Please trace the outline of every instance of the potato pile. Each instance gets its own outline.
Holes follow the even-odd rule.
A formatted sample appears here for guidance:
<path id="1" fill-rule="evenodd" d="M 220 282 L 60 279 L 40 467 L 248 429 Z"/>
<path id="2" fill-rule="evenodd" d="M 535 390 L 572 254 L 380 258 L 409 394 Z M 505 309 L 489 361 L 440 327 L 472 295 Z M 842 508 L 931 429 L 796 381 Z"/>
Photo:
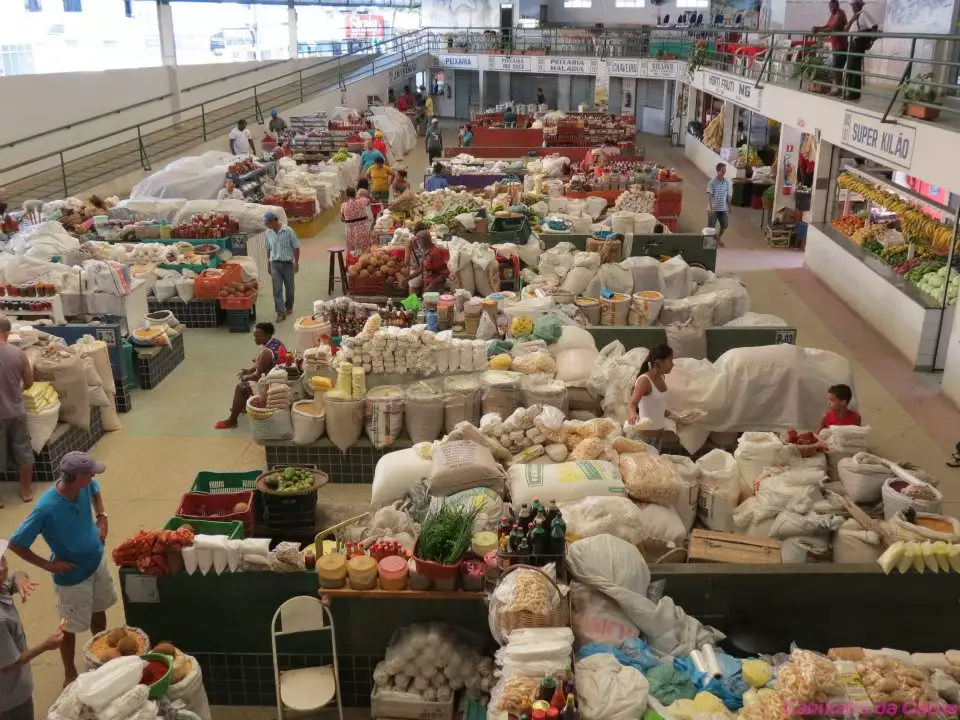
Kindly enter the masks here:
<path id="1" fill-rule="evenodd" d="M 241 282 L 227 283 L 222 286 L 219 295 L 221 298 L 230 297 L 246 297 L 257 293 L 259 288 L 258 281 L 252 280 L 247 282 Z"/>
<path id="2" fill-rule="evenodd" d="M 402 261 L 397 259 L 388 252 L 376 252 L 364 253 L 355 264 L 350 267 L 348 272 L 350 281 L 358 279 L 381 282 L 388 280 L 397 284 L 402 284 L 406 282 L 407 270 Z"/>

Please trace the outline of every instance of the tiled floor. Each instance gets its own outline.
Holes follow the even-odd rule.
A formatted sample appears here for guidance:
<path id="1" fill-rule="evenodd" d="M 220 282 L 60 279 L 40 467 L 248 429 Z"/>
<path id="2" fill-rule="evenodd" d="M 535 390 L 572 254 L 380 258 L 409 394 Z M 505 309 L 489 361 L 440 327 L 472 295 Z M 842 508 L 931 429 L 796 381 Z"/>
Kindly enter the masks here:
<path id="1" fill-rule="evenodd" d="M 214 329 L 188 329 L 185 333 L 186 360 L 155 390 L 136 392 L 133 412 L 121 416 L 124 430 L 106 435 L 92 451 L 109 466 L 101 482 L 111 525 L 108 546 L 112 547 L 141 528 L 162 527 L 199 470 L 254 469 L 265 465 L 264 451 L 250 440 L 243 417 L 237 430 L 215 431 L 212 424 L 226 415 L 237 369 L 253 357 L 256 348 L 248 335 L 232 334 L 224 326 Z M 936 380 L 916 375 L 888 344 L 857 319 L 803 267 L 801 252 L 768 249 L 762 244 L 758 210 L 735 209 L 726 247 L 720 254 L 720 269 L 738 272 L 748 286 L 754 311 L 777 314 L 798 327 L 798 343 L 842 353 L 852 362 L 863 415 L 874 430 L 873 443 L 881 453 L 896 460 L 914 462 L 939 476 L 949 512 L 960 516 L 959 471 L 948 470 L 942 463 L 960 434 L 960 413 L 937 395 Z M 342 243 L 342 228 L 336 221 L 304 243 L 301 270 L 297 278 L 296 314 L 310 314 L 313 300 L 323 296 L 326 287 L 327 247 Z M 669 148 L 663 140 L 645 135 L 642 140 L 649 158 L 675 166 L 687 180 L 680 226 L 684 230 L 699 230 L 705 215 L 705 178 L 684 158 L 682 148 Z M 43 585 L 21 610 L 29 641 L 38 642 L 55 628 L 57 613 L 50 580 L 38 571 L 31 574 Z M 39 716 L 56 696 L 63 678 L 58 655 L 47 653 L 33 662 L 37 688 L 35 700 Z M 349 513 L 370 496 L 368 486 L 332 483 L 321 490 L 321 500 L 337 506 L 335 512 Z M 0 537 L 8 537 L 28 511 L 17 499 L 13 483 L 0 483 L 0 499 L 8 506 L 0 512 Z M 216 720 L 266 720 L 275 716 L 274 708 L 216 708 Z M 421 145 L 405 160 L 413 183 L 419 182 L 427 162 Z M 273 318 L 272 301 L 266 293 L 259 299 L 258 318 Z M 295 341 L 290 319 L 278 328 L 282 340 Z M 118 606 L 109 613 L 111 625 L 123 622 Z"/>

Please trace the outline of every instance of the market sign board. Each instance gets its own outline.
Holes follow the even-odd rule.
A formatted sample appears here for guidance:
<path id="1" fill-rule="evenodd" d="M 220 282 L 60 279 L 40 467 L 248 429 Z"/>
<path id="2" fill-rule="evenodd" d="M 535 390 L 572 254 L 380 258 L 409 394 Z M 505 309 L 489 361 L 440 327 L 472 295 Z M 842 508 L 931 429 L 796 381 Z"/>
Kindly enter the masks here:
<path id="1" fill-rule="evenodd" d="M 760 110 L 762 88 L 755 87 L 753 81 L 738 78 L 713 72 L 701 71 L 696 76 L 695 86 L 699 89 L 737 104 L 755 110 Z"/>
<path id="2" fill-rule="evenodd" d="M 408 61 L 394 67 L 389 70 L 389 83 L 392 84 L 417 73 L 417 65 L 415 61 Z"/>
<path id="3" fill-rule="evenodd" d="M 848 109 L 845 113 L 841 145 L 855 152 L 888 166 L 910 171 L 916 131 L 914 127 L 893 122 L 882 122 L 881 118 Z"/>
<path id="4" fill-rule="evenodd" d="M 479 59 L 478 55 L 455 54 L 438 54 L 436 58 L 435 66 L 440 68 L 470 70 L 480 70 Z"/>
<path id="5" fill-rule="evenodd" d="M 680 63 L 676 61 L 648 60 L 643 60 L 640 65 L 640 77 L 648 78 L 675 79 L 679 77 L 680 71 Z"/>
<path id="6" fill-rule="evenodd" d="M 623 77 L 635 77 L 651 79 L 677 79 L 680 74 L 680 63 L 676 61 L 648 60 L 618 60 L 605 60 L 606 66 L 610 76 Z"/>
<path id="7" fill-rule="evenodd" d="M 551 74 L 594 75 L 598 73 L 598 58 L 571 57 L 540 56 L 537 59 L 537 67 L 536 72 L 540 73 Z"/>
<path id="8" fill-rule="evenodd" d="M 533 58 L 531 57 L 510 55 L 486 55 L 486 61 L 485 70 L 511 72 L 532 72 Z"/>
<path id="9" fill-rule="evenodd" d="M 345 15 L 345 37 L 348 39 L 370 39 L 374 38 L 383 39 L 385 35 L 385 21 L 383 15 L 359 14 L 350 13 Z"/>

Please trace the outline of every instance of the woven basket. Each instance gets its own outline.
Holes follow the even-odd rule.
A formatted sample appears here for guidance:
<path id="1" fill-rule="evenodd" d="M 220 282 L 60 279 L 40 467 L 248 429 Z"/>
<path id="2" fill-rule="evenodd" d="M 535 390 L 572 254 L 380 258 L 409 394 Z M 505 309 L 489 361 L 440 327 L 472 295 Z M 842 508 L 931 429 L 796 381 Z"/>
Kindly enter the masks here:
<path id="1" fill-rule="evenodd" d="M 545 577 L 553 587 L 559 600 L 557 606 L 545 614 L 536 614 L 526 610 L 516 611 L 508 609 L 499 603 L 492 607 L 492 629 L 499 638 L 506 639 L 513 630 L 531 628 L 568 627 L 570 622 L 570 614 L 569 597 L 565 597 L 561 592 L 557 583 L 540 568 L 526 565 L 517 564 L 509 567 L 501 575 L 499 582 L 501 583 L 512 573 L 520 569 L 528 570 L 539 573 Z"/>
<path id="2" fill-rule="evenodd" d="M 313 474 L 313 486 L 307 489 L 297 492 L 281 492 L 267 488 L 265 481 L 267 477 L 281 471 L 281 469 L 277 469 L 266 472 L 257 477 L 256 482 L 256 489 L 264 494 L 282 497 L 290 497 L 315 493 L 321 487 L 329 482 L 329 476 L 325 473 L 310 467 L 303 467 L 291 466 L 297 469 L 310 470 Z"/>
<path id="3" fill-rule="evenodd" d="M 90 649 L 96 639 L 108 634 L 111 630 L 108 629 L 94 635 L 88 640 L 83 649 L 83 658 L 88 672 L 98 669 L 105 663 L 91 653 Z M 151 647 L 149 637 L 141 629 L 127 626 L 127 631 L 139 636 L 143 643 L 144 652 L 148 652 Z"/>

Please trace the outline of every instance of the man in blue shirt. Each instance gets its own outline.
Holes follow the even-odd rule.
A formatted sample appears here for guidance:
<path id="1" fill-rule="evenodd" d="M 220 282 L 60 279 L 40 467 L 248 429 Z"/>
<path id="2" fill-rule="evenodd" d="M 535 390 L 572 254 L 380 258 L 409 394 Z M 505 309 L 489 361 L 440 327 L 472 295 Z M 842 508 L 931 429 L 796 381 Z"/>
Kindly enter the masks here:
<path id="1" fill-rule="evenodd" d="M 271 211 L 264 215 L 264 223 L 267 227 L 266 236 L 266 247 L 270 269 L 277 322 L 281 322 L 292 313 L 295 293 L 294 275 L 299 271 L 300 245 L 295 233 L 287 226 L 280 223 L 277 215 Z"/>
<path id="2" fill-rule="evenodd" d="M 720 228 L 717 237 L 717 247 L 723 247 L 722 237 L 729 225 L 730 201 L 730 186 L 729 181 L 725 179 L 725 173 L 726 167 L 725 163 L 717 163 L 716 168 L 717 175 L 709 181 L 707 189 L 708 199 L 708 227 L 714 229 L 719 221 Z"/>
<path id="3" fill-rule="evenodd" d="M 74 660 L 77 634 L 89 630 L 94 634 L 106 630 L 106 610 L 117 602 L 116 592 L 104 555 L 104 543 L 108 531 L 107 516 L 99 486 L 94 477 L 107 469 L 87 453 L 74 451 L 64 455 L 60 465 L 60 478 L 55 485 L 44 493 L 30 514 L 11 537 L 9 549 L 23 560 L 51 573 L 54 581 L 64 633 L 60 649 L 66 684 L 78 677 Z M 38 536 L 42 536 L 52 553 L 48 560 L 30 550 Z"/>
<path id="4" fill-rule="evenodd" d="M 365 150 L 361 153 L 360 157 L 362 165 L 362 172 L 365 173 L 376 161 L 378 157 L 386 160 L 383 154 L 373 146 L 372 140 L 367 140 L 365 144 Z"/>
<path id="5" fill-rule="evenodd" d="M 441 176 L 443 169 L 442 164 L 438 162 L 433 165 L 433 174 L 426 179 L 424 183 L 424 189 L 427 191 L 433 191 L 449 187 L 448 186 L 448 181 Z"/>

